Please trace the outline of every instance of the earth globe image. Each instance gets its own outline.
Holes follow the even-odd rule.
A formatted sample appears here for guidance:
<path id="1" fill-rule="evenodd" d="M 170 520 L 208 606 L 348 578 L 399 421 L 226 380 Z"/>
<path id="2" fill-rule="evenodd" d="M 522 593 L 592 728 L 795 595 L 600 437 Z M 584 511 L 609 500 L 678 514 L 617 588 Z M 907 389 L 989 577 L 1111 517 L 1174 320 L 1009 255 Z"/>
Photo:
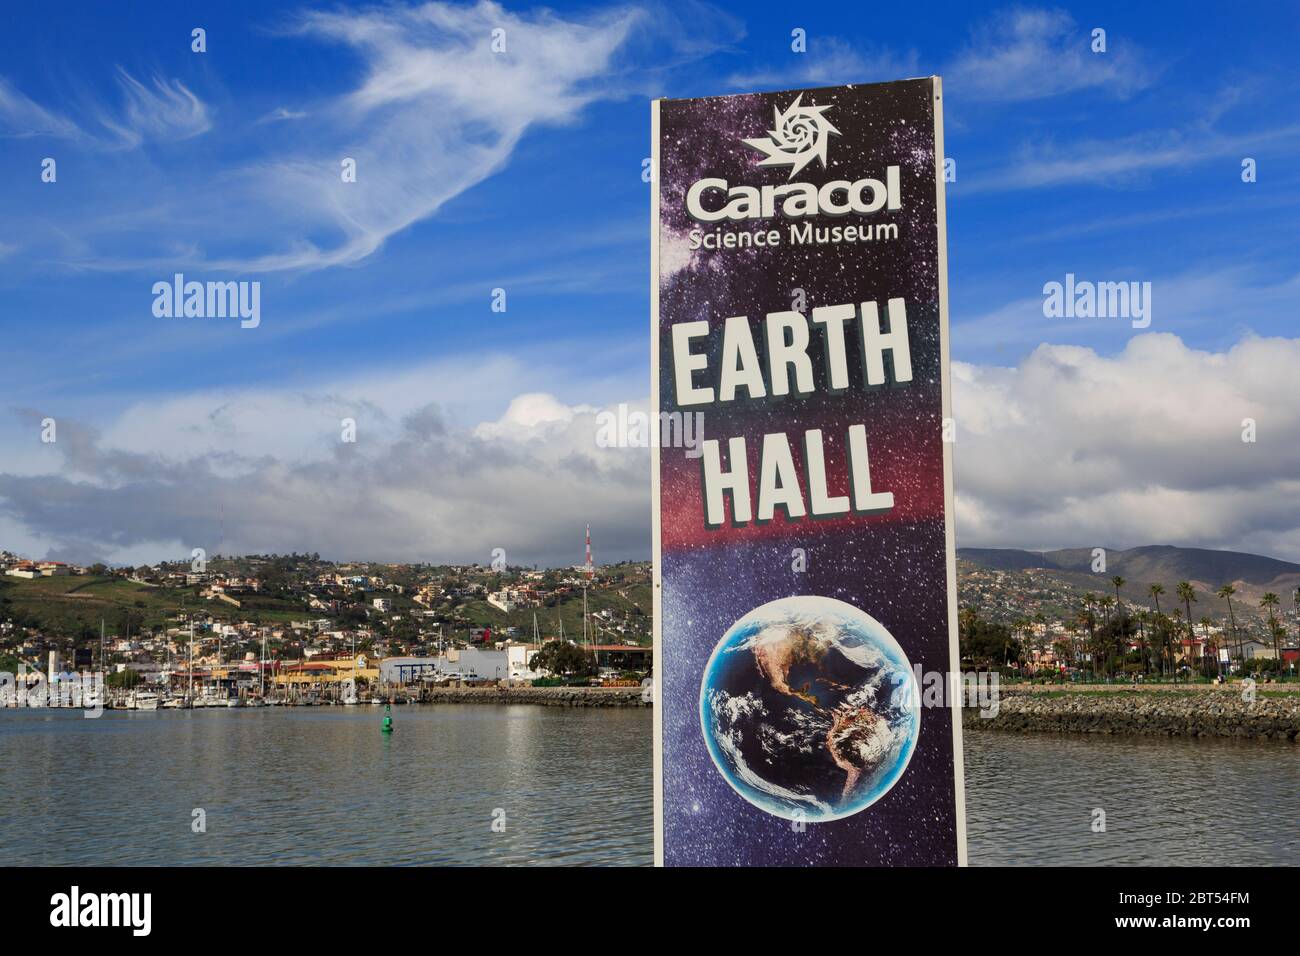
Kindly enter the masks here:
<path id="1" fill-rule="evenodd" d="M 794 596 L 762 604 L 734 623 L 714 648 L 701 681 L 700 712 L 704 739 L 717 769 L 741 797 L 770 814 L 792 820 L 824 822 L 856 814 L 882 798 L 904 774 L 920 732 L 919 694 L 911 666 L 901 647 L 884 626 L 860 609 L 831 597 Z"/>

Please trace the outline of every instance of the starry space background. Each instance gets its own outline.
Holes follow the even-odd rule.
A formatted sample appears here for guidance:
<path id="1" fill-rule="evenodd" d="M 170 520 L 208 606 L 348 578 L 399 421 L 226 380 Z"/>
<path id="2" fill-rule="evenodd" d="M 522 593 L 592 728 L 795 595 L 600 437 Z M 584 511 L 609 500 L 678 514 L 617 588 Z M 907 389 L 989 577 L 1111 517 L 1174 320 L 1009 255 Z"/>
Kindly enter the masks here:
<path id="1" fill-rule="evenodd" d="M 795 830 L 788 821 L 765 813 L 739 796 L 715 768 L 703 740 L 699 714 L 700 676 L 716 643 L 736 620 L 760 604 L 801 593 L 828 596 L 853 604 L 881 622 L 923 670 L 950 671 L 942 429 L 942 408 L 932 80 L 803 91 L 803 105 L 831 107 L 824 115 L 841 134 L 830 138 L 826 169 L 814 159 L 794 179 L 819 185 L 831 180 L 884 179 L 888 165 L 900 166 L 902 209 L 859 216 L 756 220 L 724 225 L 730 231 L 780 228 L 782 245 L 772 248 L 684 251 L 689 230 L 717 228 L 688 218 L 683 200 L 690 185 L 706 175 L 752 186 L 786 183 L 790 167 L 758 167 L 763 155 L 740 140 L 766 135 L 795 92 L 661 101 L 659 152 L 660 228 L 660 411 L 704 411 L 704 437 L 721 441 L 725 464 L 728 438 L 745 436 L 752 485 L 756 482 L 763 433 L 786 431 L 801 475 L 803 431 L 820 427 L 824 435 L 829 494 L 850 494 L 844 449 L 850 424 L 866 424 L 873 490 L 894 493 L 895 509 L 880 515 L 788 520 L 780 508 L 772 522 L 705 527 L 700 462 L 679 449 L 663 448 L 660 459 L 662 641 L 658 667 L 663 726 L 664 862 L 669 865 L 952 865 L 957 860 L 951 709 L 922 709 L 920 737 L 906 773 L 882 800 L 856 815 Z M 911 383 L 868 390 L 862 383 L 860 344 L 854 343 L 857 321 L 846 324 L 850 381 L 848 392 L 830 395 L 817 329 L 810 345 L 817 388 L 807 395 L 689 407 L 676 406 L 670 334 L 674 323 L 707 319 L 717 334 L 694 341 L 693 351 L 709 354 L 709 369 L 695 374 L 696 386 L 717 385 L 721 325 L 729 315 L 747 315 L 762 357 L 762 321 L 767 312 L 790 309 L 796 288 L 804 290 L 806 314 L 819 305 L 876 301 L 886 329 L 886 299 L 905 297 L 913 374 Z M 819 245 L 789 245 L 788 224 L 839 225 L 896 222 L 898 239 Z M 806 553 L 807 570 L 793 571 L 795 548 Z"/>

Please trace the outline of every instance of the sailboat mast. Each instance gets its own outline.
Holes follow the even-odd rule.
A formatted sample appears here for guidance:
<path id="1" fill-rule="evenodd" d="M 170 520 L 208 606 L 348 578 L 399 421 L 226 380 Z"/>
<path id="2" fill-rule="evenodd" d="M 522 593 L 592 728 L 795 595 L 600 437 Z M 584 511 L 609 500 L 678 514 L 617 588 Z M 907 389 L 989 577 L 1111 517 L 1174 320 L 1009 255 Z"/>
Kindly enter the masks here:
<path id="1" fill-rule="evenodd" d="M 584 645 L 590 640 L 590 647 L 593 652 L 593 660 L 598 670 L 598 657 L 595 644 L 594 639 L 589 637 L 589 618 L 587 594 L 587 587 L 583 588 L 583 602 L 584 610 L 583 614 L 584 636 Z"/>

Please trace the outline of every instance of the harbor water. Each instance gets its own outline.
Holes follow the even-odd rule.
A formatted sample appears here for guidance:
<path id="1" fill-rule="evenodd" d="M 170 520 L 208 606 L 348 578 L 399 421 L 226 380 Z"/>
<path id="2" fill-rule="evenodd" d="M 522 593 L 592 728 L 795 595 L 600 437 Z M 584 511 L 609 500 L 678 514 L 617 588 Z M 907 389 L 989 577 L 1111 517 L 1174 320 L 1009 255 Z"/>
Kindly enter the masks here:
<path id="1" fill-rule="evenodd" d="M 6 865 L 399 864 L 573 864 L 648 865 L 652 860 L 651 720 L 649 710 L 448 704 L 394 708 L 395 733 L 381 735 L 379 707 L 286 708 L 105 713 L 96 719 L 60 710 L 0 710 L 0 841 Z M 972 864 L 1300 864 L 1300 747 L 1280 742 L 1099 737 L 971 732 L 965 735 L 969 857 Z M 1105 832 L 1095 829 L 1097 809 L 1105 812 Z"/>

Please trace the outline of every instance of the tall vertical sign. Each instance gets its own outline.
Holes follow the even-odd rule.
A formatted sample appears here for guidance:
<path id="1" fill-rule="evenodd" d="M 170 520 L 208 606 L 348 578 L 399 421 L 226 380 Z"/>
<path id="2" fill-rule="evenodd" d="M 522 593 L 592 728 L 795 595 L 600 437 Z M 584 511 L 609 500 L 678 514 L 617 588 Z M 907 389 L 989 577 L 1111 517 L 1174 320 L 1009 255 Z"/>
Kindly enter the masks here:
<path id="1" fill-rule="evenodd" d="M 952 487 L 941 93 L 938 77 L 881 84 L 653 103 L 652 401 L 661 421 L 654 457 L 656 861 L 668 865 L 956 865 L 965 857 L 959 699 L 951 692 L 958 665 Z"/>

